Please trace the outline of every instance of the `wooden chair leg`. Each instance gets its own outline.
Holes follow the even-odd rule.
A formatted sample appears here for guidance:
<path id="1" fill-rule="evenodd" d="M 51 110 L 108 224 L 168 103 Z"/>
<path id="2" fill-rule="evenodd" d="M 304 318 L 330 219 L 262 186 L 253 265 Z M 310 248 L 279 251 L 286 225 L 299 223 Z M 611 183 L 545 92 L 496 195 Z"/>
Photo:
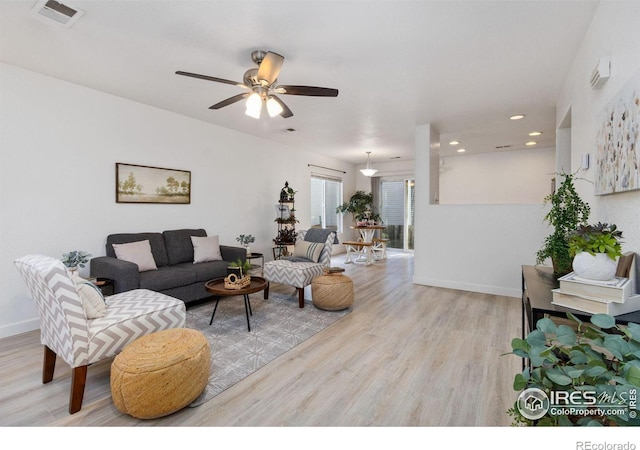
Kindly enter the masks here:
<path id="1" fill-rule="evenodd" d="M 53 378 L 55 366 L 56 358 L 57 357 L 56 353 L 46 346 L 44 346 L 43 370 L 42 383 L 45 384 L 50 382 Z"/>
<path id="2" fill-rule="evenodd" d="M 297 288 L 298 292 L 299 306 L 299 308 L 304 308 L 304 288 Z"/>
<path id="3" fill-rule="evenodd" d="M 87 371 L 88 365 L 77 367 L 72 369 L 72 379 L 70 399 L 69 409 L 69 413 L 73 414 L 81 410 L 86 381 Z"/>

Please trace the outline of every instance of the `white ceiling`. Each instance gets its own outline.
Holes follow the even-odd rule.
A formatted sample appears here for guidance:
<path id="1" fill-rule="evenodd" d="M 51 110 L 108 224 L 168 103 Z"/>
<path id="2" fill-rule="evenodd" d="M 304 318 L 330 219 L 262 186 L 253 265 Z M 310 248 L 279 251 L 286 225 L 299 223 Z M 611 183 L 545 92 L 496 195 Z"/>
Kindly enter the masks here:
<path id="1" fill-rule="evenodd" d="M 86 13 L 69 28 L 42 19 L 31 11 L 36 1 L 0 1 L 0 6 L 0 61 L 208 122 L 356 164 L 363 164 L 369 150 L 373 164 L 394 158 L 413 159 L 414 126 L 431 122 L 441 134 L 443 156 L 455 154 L 447 142 L 457 138 L 469 153 L 495 151 L 497 146 L 536 151 L 524 145 L 533 129 L 543 131 L 538 147 L 555 146 L 555 104 L 563 82 L 599 2 L 591 1 L 269 1 L 61 1 Z M 242 101 L 215 111 L 207 107 L 243 91 L 239 87 L 175 75 L 177 69 L 241 82 L 244 71 L 255 66 L 249 55 L 257 49 L 274 51 L 286 57 L 278 80 L 279 84 L 322 86 L 339 89 L 338 98 L 327 98 L 280 95 L 295 115 L 291 118 L 253 119 L 245 115 Z M 526 113 L 525 119 L 515 122 L 507 119 L 512 113 Z"/>

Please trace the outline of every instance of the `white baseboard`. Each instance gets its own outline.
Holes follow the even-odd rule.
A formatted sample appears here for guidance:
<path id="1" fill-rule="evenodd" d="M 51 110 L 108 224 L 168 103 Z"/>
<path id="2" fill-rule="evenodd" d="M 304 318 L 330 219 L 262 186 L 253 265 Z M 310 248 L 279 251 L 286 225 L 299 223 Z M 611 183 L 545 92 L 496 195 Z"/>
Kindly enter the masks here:
<path id="1" fill-rule="evenodd" d="M 434 279 L 414 276 L 413 283 L 422 285 L 446 288 L 488 294 L 511 297 L 520 298 L 522 297 L 522 293 L 520 289 L 515 289 L 506 287 L 466 283 L 457 281 Z"/>
<path id="2" fill-rule="evenodd" d="M 39 320 L 36 318 L 21 322 L 0 326 L 0 338 L 4 338 L 39 329 L 40 327 Z"/>

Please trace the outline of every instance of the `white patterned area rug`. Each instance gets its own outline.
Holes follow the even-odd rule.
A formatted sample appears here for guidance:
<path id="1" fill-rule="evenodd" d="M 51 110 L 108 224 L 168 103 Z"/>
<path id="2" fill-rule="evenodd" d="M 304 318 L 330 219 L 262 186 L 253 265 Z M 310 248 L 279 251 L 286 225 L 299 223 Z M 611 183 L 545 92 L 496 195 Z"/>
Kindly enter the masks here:
<path id="1" fill-rule="evenodd" d="M 251 332 L 247 331 L 247 325 L 243 297 L 239 296 L 221 298 L 212 324 L 208 325 L 215 305 L 215 301 L 191 307 L 187 310 L 186 326 L 203 332 L 211 346 L 211 373 L 208 384 L 203 393 L 189 406 L 194 407 L 205 403 L 223 391 L 322 330 L 328 327 L 349 313 L 351 309 L 340 311 L 323 311 L 313 306 L 311 302 L 307 301 L 304 308 L 299 308 L 297 294 L 290 296 L 271 292 L 268 300 L 263 300 L 263 291 L 250 296 L 253 315 L 250 316 Z"/>

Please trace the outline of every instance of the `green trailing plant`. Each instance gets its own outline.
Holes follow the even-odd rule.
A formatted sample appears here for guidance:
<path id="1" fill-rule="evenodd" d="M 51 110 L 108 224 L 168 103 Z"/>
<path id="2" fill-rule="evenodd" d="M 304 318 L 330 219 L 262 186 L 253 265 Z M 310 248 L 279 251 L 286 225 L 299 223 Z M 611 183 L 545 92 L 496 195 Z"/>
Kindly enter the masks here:
<path id="1" fill-rule="evenodd" d="M 245 247 L 254 242 L 255 242 L 255 236 L 254 238 L 251 234 L 247 235 L 244 235 L 244 234 L 237 237 L 236 236 L 236 241 L 238 241 L 241 245 Z"/>
<path id="2" fill-rule="evenodd" d="M 574 256 L 578 253 L 583 252 L 587 252 L 593 255 L 600 253 L 606 254 L 613 260 L 622 255 L 621 243 L 622 233 L 615 224 L 610 225 L 606 223 L 598 223 L 594 225 L 580 225 L 578 229 L 571 233 L 569 241 L 570 255 Z"/>
<path id="3" fill-rule="evenodd" d="M 75 250 L 67 253 L 64 253 L 61 260 L 65 266 L 74 269 L 78 267 L 83 268 L 88 261 L 91 254 L 83 251 L 79 251 Z"/>
<path id="4" fill-rule="evenodd" d="M 554 271 L 558 275 L 563 275 L 571 271 L 573 258 L 570 253 L 569 242 L 570 235 L 579 225 L 587 222 L 590 212 L 590 206 L 580 198 L 574 187 L 574 174 L 562 173 L 558 175 L 565 178 L 556 191 L 544 198 L 544 204 L 550 204 L 551 208 L 544 218 L 545 222 L 554 227 L 553 233 L 545 238 L 541 247 L 536 254 L 536 264 L 543 264 L 547 259 L 551 259 Z"/>
<path id="5" fill-rule="evenodd" d="M 530 360 L 529 366 L 515 376 L 513 385 L 514 391 L 523 391 L 530 388 L 540 389 L 551 399 L 572 399 L 570 403 L 575 409 L 565 408 L 549 409 L 544 416 L 536 420 L 531 420 L 523 416 L 517 403 L 506 412 L 513 418 L 513 425 L 564 426 L 599 426 L 603 425 L 640 426 L 640 419 L 637 415 L 637 395 L 640 390 L 640 325 L 631 322 L 626 326 L 617 325 L 613 317 L 605 314 L 596 314 L 590 317 L 590 323 L 584 323 L 572 314 L 567 312 L 567 316 L 575 325 L 557 325 L 549 318 L 540 319 L 531 333 L 524 339 L 516 338 L 512 340 L 512 354 Z M 612 408 L 606 406 L 616 405 Z"/>
<path id="6" fill-rule="evenodd" d="M 356 193 L 352 195 L 348 202 L 345 202 L 336 208 L 336 213 L 352 213 L 354 221 L 373 220 L 377 222 L 381 222 L 381 218 L 373 204 L 373 194 L 368 192 L 368 194 L 363 191 L 356 191 Z"/>

